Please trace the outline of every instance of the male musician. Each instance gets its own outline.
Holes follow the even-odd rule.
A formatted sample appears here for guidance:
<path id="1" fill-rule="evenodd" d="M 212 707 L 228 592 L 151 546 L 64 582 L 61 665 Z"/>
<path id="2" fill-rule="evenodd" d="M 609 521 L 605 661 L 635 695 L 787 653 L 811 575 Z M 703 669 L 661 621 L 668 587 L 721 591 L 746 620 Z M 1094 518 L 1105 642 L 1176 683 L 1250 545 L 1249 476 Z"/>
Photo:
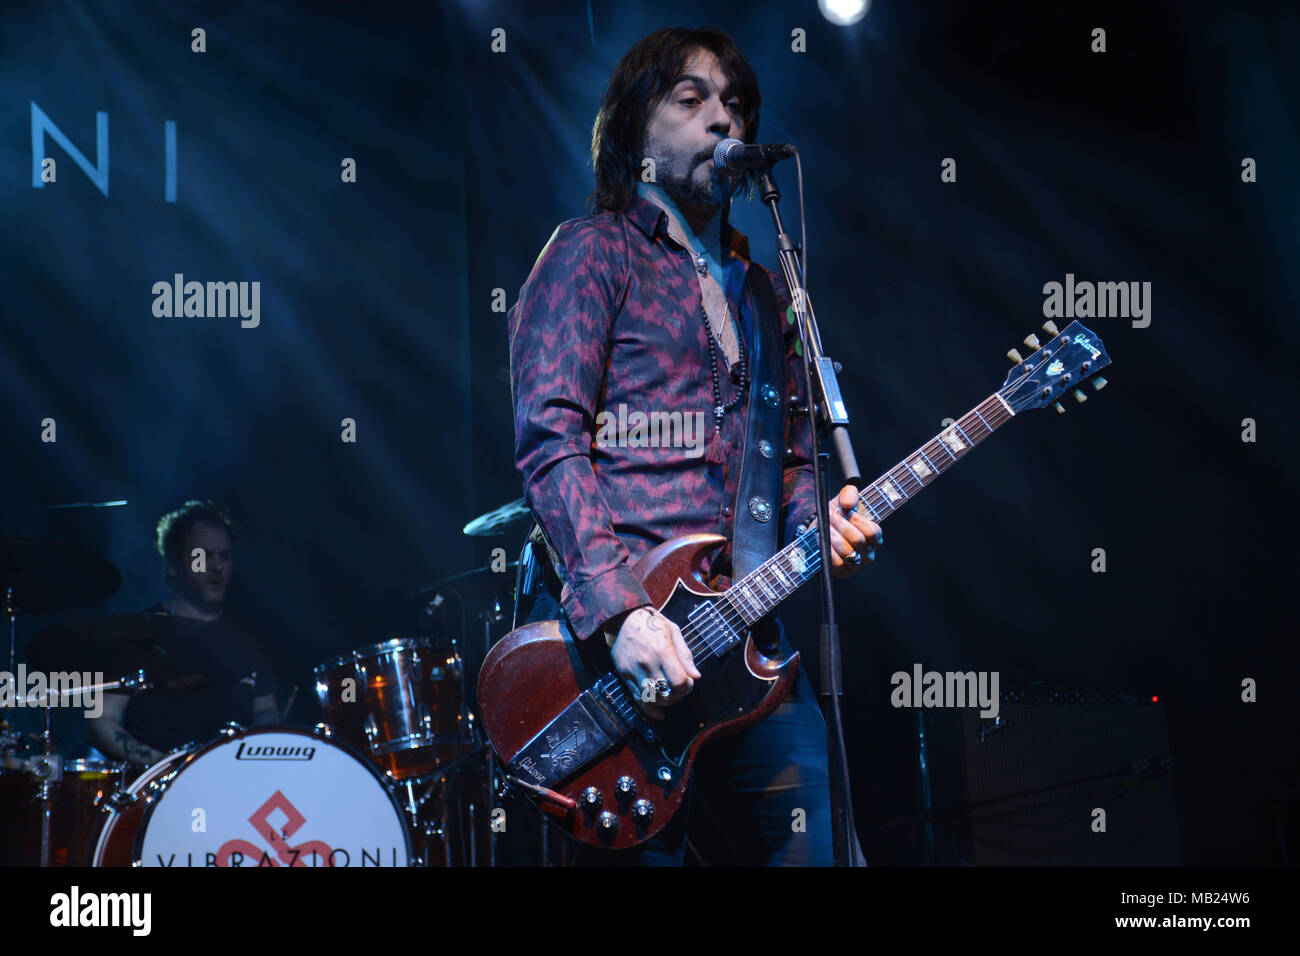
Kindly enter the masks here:
<path id="1" fill-rule="evenodd" d="M 86 720 L 86 738 L 108 757 L 149 765 L 180 745 L 213 739 L 225 723 L 233 721 L 246 725 L 276 722 L 278 713 L 270 667 L 260 648 L 249 638 L 246 628 L 227 619 L 224 609 L 233 571 L 233 526 L 227 514 L 210 502 L 190 501 L 158 521 L 156 542 L 171 597 L 142 614 L 142 640 L 120 652 L 121 667 L 144 668 L 153 689 L 133 697 L 117 693 L 106 693 L 102 717 Z"/>
<path id="2" fill-rule="evenodd" d="M 717 29 L 657 30 L 634 45 L 617 65 L 606 88 L 593 131 L 594 215 L 561 223 L 544 247 L 509 316 L 517 463 L 533 513 L 550 547 L 563 593 L 539 598 L 530 619 L 561 618 L 579 640 L 609 640 L 614 665 L 638 701 L 647 682 L 660 696 L 644 709 L 653 717 L 685 698 L 701 675 L 677 626 L 655 610 L 630 565 L 657 543 L 692 532 L 732 534 L 737 485 L 744 455 L 754 322 L 780 323 L 789 394 L 806 392 L 788 292 L 782 277 L 749 263 L 747 239 L 727 224 L 732 186 L 712 165 L 713 147 L 725 137 L 754 142 L 761 102 L 755 74 L 728 35 Z M 744 862 L 813 865 L 833 864 L 825 726 L 808 679 L 801 673 L 796 688 L 767 720 L 705 749 L 695 768 L 696 798 L 706 790 L 728 801 L 713 810 L 713 821 L 743 817 L 750 828 L 739 847 Z M 808 423 L 798 418 L 787 427 L 780 520 L 785 543 L 816 514 Z M 617 414 L 620 406 L 644 413 L 680 413 L 684 422 L 703 412 L 707 451 L 694 442 L 648 442 L 599 434 L 595 421 Z M 883 540 L 878 526 L 856 511 L 857 491 L 846 485 L 831 508 L 833 573 L 852 574 Z M 588 862 L 680 865 L 684 858 L 682 813 L 661 835 L 634 852 L 579 851 Z M 748 270 L 757 270 L 773 285 L 780 311 L 742 322 L 741 291 Z M 807 832 L 794 832 L 790 822 L 795 809 L 806 811 Z M 726 583 L 729 557 L 724 553 L 709 571 Z M 780 633 L 767 642 L 790 649 Z"/>

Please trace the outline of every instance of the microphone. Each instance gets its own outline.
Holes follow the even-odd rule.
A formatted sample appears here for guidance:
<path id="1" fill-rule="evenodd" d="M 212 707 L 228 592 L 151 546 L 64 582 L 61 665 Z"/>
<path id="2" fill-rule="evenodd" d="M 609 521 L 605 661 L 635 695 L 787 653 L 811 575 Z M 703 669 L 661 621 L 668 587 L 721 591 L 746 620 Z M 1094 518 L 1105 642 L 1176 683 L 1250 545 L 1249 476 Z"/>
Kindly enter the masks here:
<path id="1" fill-rule="evenodd" d="M 715 148 L 713 157 L 716 169 L 737 176 L 749 169 L 764 169 L 795 154 L 795 146 L 788 144 L 766 144 L 750 145 L 733 138 L 728 138 L 720 141 Z"/>

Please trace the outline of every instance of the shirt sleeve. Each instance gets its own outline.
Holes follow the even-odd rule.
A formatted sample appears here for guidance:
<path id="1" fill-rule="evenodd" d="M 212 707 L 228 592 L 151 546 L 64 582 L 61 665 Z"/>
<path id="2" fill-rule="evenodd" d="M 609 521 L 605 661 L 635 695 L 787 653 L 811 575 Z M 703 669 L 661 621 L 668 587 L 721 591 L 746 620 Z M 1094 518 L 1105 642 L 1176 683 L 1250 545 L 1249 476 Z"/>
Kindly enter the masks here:
<path id="1" fill-rule="evenodd" d="M 559 563 L 556 569 L 564 586 L 560 602 L 578 639 L 587 639 L 616 615 L 652 602 L 628 564 L 629 553 L 614 531 L 610 511 L 601 493 L 592 464 L 593 437 L 598 404 L 607 372 L 614 321 L 626 292 L 626 264 L 620 248 L 587 219 L 561 223 L 545 246 L 509 315 L 510 366 L 515 422 L 515 463 L 522 476 L 525 496 Z"/>
<path id="2" fill-rule="evenodd" d="M 782 502 L 784 543 L 793 540 L 799 526 L 811 521 L 816 516 L 815 480 L 812 469 L 811 432 L 808 416 L 792 416 L 788 417 L 786 433 L 786 453 L 783 470 L 783 495 Z M 797 398 L 798 404 L 807 406 L 808 392 L 799 333 L 792 304 L 792 297 L 782 274 L 769 269 L 768 274 L 780 305 L 783 336 L 786 350 L 787 394 Z"/>

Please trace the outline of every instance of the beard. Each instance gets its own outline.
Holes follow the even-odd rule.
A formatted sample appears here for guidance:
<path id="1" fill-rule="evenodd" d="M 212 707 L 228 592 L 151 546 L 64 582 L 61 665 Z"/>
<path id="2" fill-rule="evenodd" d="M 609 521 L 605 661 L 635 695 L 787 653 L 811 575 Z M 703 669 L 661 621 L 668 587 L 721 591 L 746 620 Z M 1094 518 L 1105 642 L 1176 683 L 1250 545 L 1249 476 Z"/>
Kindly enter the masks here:
<path id="1" fill-rule="evenodd" d="M 656 183 L 680 206 L 689 206 L 699 210 L 716 211 L 731 199 L 734 189 L 734 181 L 729 177 L 720 175 L 716 168 L 705 165 L 712 156 L 712 151 L 688 158 L 652 146 L 647 154 L 655 161 Z"/>

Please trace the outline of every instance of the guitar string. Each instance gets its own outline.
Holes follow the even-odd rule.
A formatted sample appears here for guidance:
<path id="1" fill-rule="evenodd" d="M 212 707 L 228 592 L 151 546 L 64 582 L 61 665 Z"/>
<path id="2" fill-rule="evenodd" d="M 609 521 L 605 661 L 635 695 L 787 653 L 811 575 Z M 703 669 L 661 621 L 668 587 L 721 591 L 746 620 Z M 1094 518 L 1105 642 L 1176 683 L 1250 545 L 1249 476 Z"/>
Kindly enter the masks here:
<path id="1" fill-rule="evenodd" d="M 703 630 L 692 621 L 681 629 L 684 641 L 694 657 L 698 651 L 708 648 L 709 656 L 717 656 L 718 649 L 711 638 L 722 636 L 722 628 L 729 628 L 734 635 L 747 624 L 744 610 L 731 599 L 733 592 L 753 606 L 754 612 L 761 608 L 749 592 L 756 582 L 770 589 L 780 603 L 820 570 L 820 547 L 810 553 L 801 546 L 810 538 L 813 525 L 808 531 L 724 592 L 724 601 L 710 601 L 709 608 L 716 610 L 720 602 L 727 606 L 716 613 L 716 619 Z M 1006 412 L 1001 404 L 991 404 L 1000 392 L 984 400 L 963 416 L 962 421 L 974 413 L 988 433 L 972 442 L 965 430 L 954 420 L 954 426 L 967 441 L 967 447 L 959 457 L 942 439 L 942 432 L 928 440 L 860 492 L 858 500 L 866 505 L 877 524 L 902 506 L 892 504 L 876 485 L 881 480 L 892 481 L 904 494 L 903 504 L 927 484 L 908 464 L 919 454 L 933 467 L 933 462 L 925 452 L 927 446 L 935 444 L 951 458 L 945 468 L 955 463 L 977 444 L 986 438 L 1013 416 L 1030 405 L 1031 399 L 1014 399 L 1016 407 Z M 797 549 L 804 552 L 805 570 L 801 573 L 791 566 L 801 576 L 792 587 L 779 579 L 768 582 L 763 576 L 763 569 L 781 555 L 788 557 Z M 869 500 L 868 490 L 874 490 L 881 500 L 875 505 Z M 901 478 L 893 473 L 901 466 L 908 474 Z M 980 411 L 985 404 L 990 405 L 987 419 Z M 936 467 L 931 469 L 937 478 L 944 471 Z M 876 508 L 887 506 L 889 510 L 877 515 Z M 915 486 L 909 493 L 908 488 L 913 482 Z M 789 588 L 782 594 L 782 586 Z"/>
<path id="2" fill-rule="evenodd" d="M 734 634 L 748 624 L 743 611 L 729 598 L 734 592 L 758 610 L 758 606 L 747 590 L 757 582 L 762 582 L 776 595 L 778 603 L 788 597 L 820 570 L 821 553 L 819 547 L 810 554 L 804 550 L 805 569 L 797 583 L 781 594 L 781 581 L 768 581 L 762 577 L 762 571 L 772 560 L 767 561 L 722 593 L 725 600 L 710 602 L 709 607 L 716 610 L 719 603 L 726 604 L 726 608 L 717 611 L 717 618 L 703 630 L 694 621 L 681 628 L 683 639 L 694 658 L 700 650 L 707 648 L 710 653 L 704 657 L 717 656 L 718 649 L 712 638 L 720 637 L 726 641 L 722 628 L 729 628 Z M 959 461 L 974 445 L 988 437 L 1016 412 L 1007 413 L 1000 404 L 992 406 L 987 420 L 979 409 L 996 398 L 996 393 L 964 415 L 962 420 L 974 413 L 989 433 L 972 442 L 966 432 L 954 421 L 955 426 L 967 440 L 968 446 L 959 458 L 937 435 L 923 444 L 859 493 L 859 501 L 865 503 L 877 524 L 902 505 L 889 505 L 889 511 L 876 515 L 877 507 L 888 505 L 888 499 L 876 486 L 876 481 L 890 480 L 903 491 L 905 504 L 914 493 L 928 485 L 907 464 L 919 453 L 934 465 L 924 451 L 926 446 L 937 443 L 952 459 L 945 468 Z M 796 538 L 794 542 L 776 553 L 773 558 L 794 553 L 795 545 L 801 545 L 811 536 L 812 525 L 807 533 Z M 874 490 L 880 497 L 880 502 L 874 506 L 868 499 L 868 490 Z M 893 473 L 900 467 L 906 469 L 909 476 L 900 479 Z M 1021 410 L 1029 403 L 1016 400 Z M 943 472 L 933 468 L 936 477 Z M 914 483 L 915 487 L 909 492 L 907 486 Z M 733 616 L 731 620 L 726 619 L 728 614 Z"/>

